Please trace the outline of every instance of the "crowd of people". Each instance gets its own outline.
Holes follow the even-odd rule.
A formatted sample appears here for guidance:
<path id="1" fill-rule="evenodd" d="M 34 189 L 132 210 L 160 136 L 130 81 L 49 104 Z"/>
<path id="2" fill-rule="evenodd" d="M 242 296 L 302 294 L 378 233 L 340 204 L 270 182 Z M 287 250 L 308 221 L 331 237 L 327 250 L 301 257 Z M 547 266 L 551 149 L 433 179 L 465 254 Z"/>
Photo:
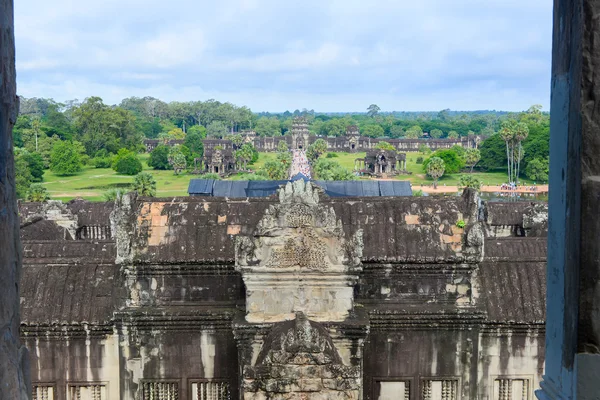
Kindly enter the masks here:
<path id="1" fill-rule="evenodd" d="M 535 184 L 531 186 L 521 186 L 517 185 L 515 182 L 505 183 L 499 186 L 502 191 L 515 191 L 519 189 L 521 190 L 532 191 L 537 191 L 537 187 Z"/>
<path id="2" fill-rule="evenodd" d="M 301 150 L 292 150 L 292 163 L 290 171 L 290 178 L 294 177 L 296 174 L 300 173 L 304 175 L 310 179 L 311 175 L 310 165 L 305 151 Z"/>

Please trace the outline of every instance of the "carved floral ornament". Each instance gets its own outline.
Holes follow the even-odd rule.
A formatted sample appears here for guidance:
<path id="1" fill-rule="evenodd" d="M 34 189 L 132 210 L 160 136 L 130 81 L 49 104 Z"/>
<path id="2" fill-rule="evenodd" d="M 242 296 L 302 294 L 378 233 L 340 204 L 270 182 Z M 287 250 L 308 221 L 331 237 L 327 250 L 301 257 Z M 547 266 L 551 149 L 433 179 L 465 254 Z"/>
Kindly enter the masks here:
<path id="1" fill-rule="evenodd" d="M 319 196 L 325 195 L 322 189 L 302 180 L 289 183 L 279 191 L 279 204 L 272 205 L 266 211 L 264 216 L 259 222 L 253 237 L 236 237 L 236 262 L 239 267 L 248 266 L 263 267 L 271 269 L 302 269 L 318 271 L 341 270 L 359 266 L 363 247 L 361 229 L 350 240 L 346 240 L 341 220 L 337 219 L 334 209 L 319 202 Z"/>

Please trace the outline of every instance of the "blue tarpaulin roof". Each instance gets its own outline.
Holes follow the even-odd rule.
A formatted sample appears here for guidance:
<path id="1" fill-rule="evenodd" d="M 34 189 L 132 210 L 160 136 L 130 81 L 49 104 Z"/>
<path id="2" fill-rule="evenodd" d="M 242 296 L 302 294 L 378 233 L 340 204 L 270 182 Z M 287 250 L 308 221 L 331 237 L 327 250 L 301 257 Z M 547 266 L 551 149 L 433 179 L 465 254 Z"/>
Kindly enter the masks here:
<path id="1" fill-rule="evenodd" d="M 189 184 L 188 191 L 189 194 L 200 195 L 204 195 L 211 196 L 213 192 L 213 188 L 214 180 L 210 179 L 209 180 L 201 179 L 192 179 Z"/>
<path id="2" fill-rule="evenodd" d="M 409 182 L 405 181 L 379 181 L 380 189 L 381 196 L 412 196 L 412 190 Z"/>
<path id="3" fill-rule="evenodd" d="M 249 181 L 246 191 L 247 197 L 267 197 L 275 193 L 280 186 L 288 183 L 288 180 L 274 180 L 272 181 Z"/>
<path id="4" fill-rule="evenodd" d="M 310 179 L 305 175 L 299 172 L 290 179 L 292 181 L 302 180 L 306 181 L 310 181 Z"/>
<path id="5" fill-rule="evenodd" d="M 246 193 L 246 189 L 248 185 L 249 181 L 222 181 L 218 180 L 214 182 L 212 197 L 244 198 L 248 197 Z"/>
<path id="6" fill-rule="evenodd" d="M 284 185 L 290 181 L 285 180 L 269 181 L 227 181 L 194 179 L 190 181 L 188 192 L 190 196 L 206 196 L 235 198 L 258 197 L 267 197 L 275 193 L 280 186 Z M 311 181 L 322 188 L 330 197 L 366 197 L 389 196 L 412 196 L 412 190 L 409 181 Z M 302 179 L 306 178 L 303 174 L 299 174 L 294 177 L 301 175 L 298 179 Z"/>

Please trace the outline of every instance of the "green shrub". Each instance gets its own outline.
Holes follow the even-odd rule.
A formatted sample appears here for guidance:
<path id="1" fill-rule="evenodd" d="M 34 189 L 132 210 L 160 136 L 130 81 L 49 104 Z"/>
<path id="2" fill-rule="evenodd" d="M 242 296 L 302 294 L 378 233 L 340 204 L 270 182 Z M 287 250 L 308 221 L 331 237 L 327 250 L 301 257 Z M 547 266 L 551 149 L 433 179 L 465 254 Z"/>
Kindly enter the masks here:
<path id="1" fill-rule="evenodd" d="M 167 170 L 171 168 L 169 161 L 169 148 L 164 145 L 159 145 L 151 152 L 148 161 L 148 165 L 152 168 L 156 170 Z"/>
<path id="2" fill-rule="evenodd" d="M 152 197 L 156 195 L 156 181 L 150 173 L 144 172 L 140 172 L 142 173 L 137 174 L 135 178 L 133 183 L 132 190 L 137 191 L 138 195 L 148 197 Z"/>
<path id="3" fill-rule="evenodd" d="M 202 179 L 207 179 L 220 180 L 221 178 L 219 174 L 215 173 L 208 173 L 200 175 L 201 180 Z"/>
<path id="4" fill-rule="evenodd" d="M 45 202 L 50 198 L 46 187 L 39 183 L 35 183 L 30 185 L 29 191 L 27 193 L 27 200 L 34 202 Z"/>
<path id="5" fill-rule="evenodd" d="M 110 189 L 102 195 L 104 201 L 114 201 L 122 196 L 126 193 L 126 190 L 113 188 L 114 189 Z"/>
<path id="6" fill-rule="evenodd" d="M 420 157 L 417 157 L 416 162 L 416 164 L 423 164 L 424 158 L 422 156 L 418 156 Z"/>
<path id="7" fill-rule="evenodd" d="M 80 172 L 82 168 L 82 164 L 80 156 L 74 144 L 67 141 L 58 141 L 53 147 L 50 158 L 50 168 L 57 176 L 65 176 L 74 175 Z"/>
<path id="8" fill-rule="evenodd" d="M 413 192 L 413 196 L 416 197 L 422 197 L 424 195 L 422 190 L 416 190 L 414 191 Z"/>
<path id="9" fill-rule="evenodd" d="M 93 165 L 97 168 L 110 168 L 112 164 L 112 159 L 109 157 L 96 157 L 91 160 Z"/>
<path id="10" fill-rule="evenodd" d="M 135 175 L 141 172 L 143 168 L 141 163 L 135 153 L 132 152 L 126 149 L 120 149 L 115 158 L 112 166 L 115 171 L 120 174 L 129 175 Z"/>
<path id="11" fill-rule="evenodd" d="M 330 153 L 332 152 L 328 153 L 327 152 L 326 158 L 337 158 L 338 156 L 338 154 L 334 153 Z"/>

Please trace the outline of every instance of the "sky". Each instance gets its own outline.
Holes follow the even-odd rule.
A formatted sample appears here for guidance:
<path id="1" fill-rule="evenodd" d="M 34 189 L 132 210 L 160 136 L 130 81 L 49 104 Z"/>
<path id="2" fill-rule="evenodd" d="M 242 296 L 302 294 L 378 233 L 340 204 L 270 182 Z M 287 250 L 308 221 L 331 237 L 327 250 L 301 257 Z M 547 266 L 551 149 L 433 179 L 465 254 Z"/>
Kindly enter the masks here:
<path id="1" fill-rule="evenodd" d="M 44 97 L 62 101 L 100 95 L 107 104 L 118 104 L 122 98 L 151 96 L 167 101 L 217 100 L 250 107 L 254 112 L 265 111 L 278 112 L 305 108 L 323 112 L 363 112 L 372 103 L 387 111 L 484 110 L 522 111 L 537 103 L 549 110 L 552 21 L 552 0 L 168 0 L 17 0 L 15 6 L 18 94 L 27 97 Z"/>

